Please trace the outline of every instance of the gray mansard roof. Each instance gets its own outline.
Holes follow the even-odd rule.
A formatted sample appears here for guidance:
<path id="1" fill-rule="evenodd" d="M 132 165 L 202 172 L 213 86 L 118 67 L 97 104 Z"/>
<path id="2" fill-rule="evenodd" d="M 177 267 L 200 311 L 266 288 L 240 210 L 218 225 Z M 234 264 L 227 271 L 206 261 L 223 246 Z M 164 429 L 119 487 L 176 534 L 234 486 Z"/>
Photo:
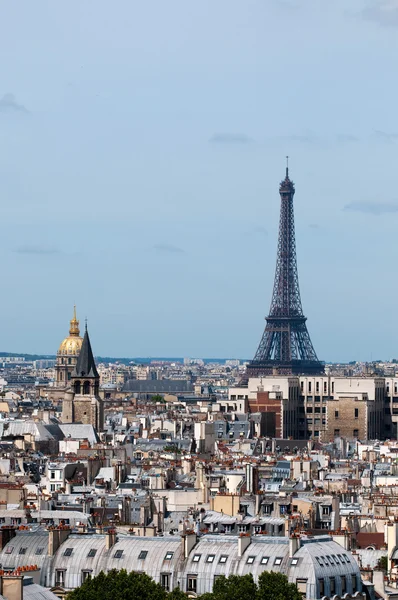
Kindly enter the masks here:
<path id="1" fill-rule="evenodd" d="M 356 591 L 361 589 L 360 573 L 358 565 L 350 553 L 327 536 L 302 538 L 302 543 L 292 558 L 289 554 L 289 538 L 258 535 L 250 539 L 219 535 L 205 535 L 199 538 L 185 559 L 183 555 L 183 544 L 180 536 L 142 537 L 127 535 L 118 535 L 116 543 L 107 551 L 105 544 L 105 536 L 100 534 L 71 534 L 52 557 L 47 554 L 48 532 L 18 532 L 15 538 L 10 541 L 0 553 L 0 561 L 4 568 L 35 564 L 41 568 L 41 584 L 50 587 L 55 585 L 56 570 L 63 570 L 65 575 L 65 589 L 70 590 L 80 585 L 82 581 L 82 571 L 90 571 L 94 577 L 101 571 L 108 572 L 111 568 L 143 571 L 159 583 L 162 573 L 169 573 L 171 588 L 178 586 L 186 592 L 188 577 L 197 577 L 197 595 L 212 591 L 215 575 L 252 574 L 256 580 L 264 570 L 283 572 L 292 583 L 300 579 L 306 580 L 307 600 L 319 599 L 319 578 L 324 580 L 324 595 L 330 596 L 330 578 L 334 577 L 336 593 L 342 595 L 342 576 L 346 576 L 346 592 L 353 592 L 352 579 L 354 575 Z M 239 557 L 239 543 L 250 543 Z M 26 548 L 23 554 L 19 553 L 21 547 Z"/>

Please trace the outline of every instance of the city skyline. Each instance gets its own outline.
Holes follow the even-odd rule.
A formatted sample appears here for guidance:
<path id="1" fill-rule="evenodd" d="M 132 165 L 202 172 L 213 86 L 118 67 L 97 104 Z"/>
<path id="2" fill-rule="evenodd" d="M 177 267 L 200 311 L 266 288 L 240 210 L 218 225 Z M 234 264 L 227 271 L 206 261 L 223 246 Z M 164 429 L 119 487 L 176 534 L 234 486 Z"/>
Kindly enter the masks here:
<path id="1" fill-rule="evenodd" d="M 296 185 L 295 210 L 300 291 L 319 359 L 330 362 L 395 357 L 395 262 L 398 201 L 394 191 L 394 152 L 397 141 L 393 72 L 398 6 L 393 2 L 352 2 L 349 12 L 342 0 L 321 8 L 314 2 L 292 2 L 267 3 L 209 2 L 187 8 L 182 2 L 156 3 L 157 18 L 153 20 L 151 8 L 123 1 L 114 12 L 103 2 L 79 7 L 79 19 L 66 6 L 24 3 L 2 6 L 0 47 L 5 57 L 0 95 L 0 187 L 3 227 L 0 245 L 2 258 L 1 351 L 53 354 L 64 334 L 73 304 L 77 304 L 81 323 L 87 315 L 96 354 L 109 356 L 199 356 L 254 357 L 269 306 L 275 268 L 279 205 L 278 184 L 283 174 L 285 154 L 291 155 L 290 169 Z M 12 34 L 17 26 L 23 43 Z M 20 22 L 21 5 L 27 18 Z"/>

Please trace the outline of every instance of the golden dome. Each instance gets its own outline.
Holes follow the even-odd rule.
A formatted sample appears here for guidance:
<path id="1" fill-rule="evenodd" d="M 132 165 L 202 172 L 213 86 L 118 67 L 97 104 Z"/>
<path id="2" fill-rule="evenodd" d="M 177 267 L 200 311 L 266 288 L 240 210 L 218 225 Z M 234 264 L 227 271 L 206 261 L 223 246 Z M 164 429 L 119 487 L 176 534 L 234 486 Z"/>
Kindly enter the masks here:
<path id="1" fill-rule="evenodd" d="M 63 340 L 58 350 L 58 354 L 74 356 L 78 356 L 80 352 L 83 340 L 80 336 L 79 322 L 76 317 L 76 306 L 75 306 L 72 320 L 70 321 L 70 325 L 69 336 Z"/>

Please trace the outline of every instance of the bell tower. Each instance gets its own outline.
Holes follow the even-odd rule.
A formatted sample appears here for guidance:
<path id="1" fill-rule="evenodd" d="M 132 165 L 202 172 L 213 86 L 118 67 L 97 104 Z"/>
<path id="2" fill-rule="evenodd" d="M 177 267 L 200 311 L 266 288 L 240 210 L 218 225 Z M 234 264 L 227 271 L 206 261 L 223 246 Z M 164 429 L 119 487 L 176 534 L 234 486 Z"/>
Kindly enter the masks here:
<path id="1" fill-rule="evenodd" d="M 90 424 L 100 432 L 103 428 L 103 404 L 102 400 L 99 396 L 99 375 L 97 371 L 86 324 L 85 332 L 80 352 L 75 366 L 71 375 L 70 388 L 65 395 L 62 416 L 62 422 Z"/>

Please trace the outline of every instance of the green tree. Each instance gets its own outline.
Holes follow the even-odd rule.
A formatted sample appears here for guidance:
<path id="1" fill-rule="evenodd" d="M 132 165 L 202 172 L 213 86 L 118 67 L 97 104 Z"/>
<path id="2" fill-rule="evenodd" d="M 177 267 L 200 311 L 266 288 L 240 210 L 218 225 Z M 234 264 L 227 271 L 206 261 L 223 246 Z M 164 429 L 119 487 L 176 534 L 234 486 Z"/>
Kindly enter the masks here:
<path id="1" fill-rule="evenodd" d="M 259 577 L 258 586 L 256 597 L 256 600 L 302 600 L 302 595 L 298 590 L 296 585 L 292 583 L 289 583 L 287 577 L 281 573 L 264 571 Z"/>
<path id="2" fill-rule="evenodd" d="M 212 593 L 205 594 L 200 597 L 201 600 L 255 600 L 256 596 L 257 588 L 252 575 L 249 574 L 244 576 L 232 575 L 227 578 L 225 576 L 221 576 L 216 579 L 214 584 Z"/>
<path id="3" fill-rule="evenodd" d="M 107 574 L 101 573 L 97 576 L 91 579 L 86 580 L 80 587 L 68 594 L 67 600 L 166 600 L 170 597 L 173 600 L 182 600 L 182 596 L 178 595 L 179 589 L 175 596 L 170 596 L 159 584 L 154 582 L 148 575 L 142 573 L 112 570 Z"/>
<path id="4" fill-rule="evenodd" d="M 387 555 L 385 555 L 381 557 L 380 558 L 378 561 L 377 566 L 385 571 L 389 570 L 388 569 L 388 560 Z"/>
<path id="5" fill-rule="evenodd" d="M 159 394 L 154 394 L 156 395 L 151 396 L 151 401 L 155 403 L 165 403 L 165 400 L 163 396 Z"/>

